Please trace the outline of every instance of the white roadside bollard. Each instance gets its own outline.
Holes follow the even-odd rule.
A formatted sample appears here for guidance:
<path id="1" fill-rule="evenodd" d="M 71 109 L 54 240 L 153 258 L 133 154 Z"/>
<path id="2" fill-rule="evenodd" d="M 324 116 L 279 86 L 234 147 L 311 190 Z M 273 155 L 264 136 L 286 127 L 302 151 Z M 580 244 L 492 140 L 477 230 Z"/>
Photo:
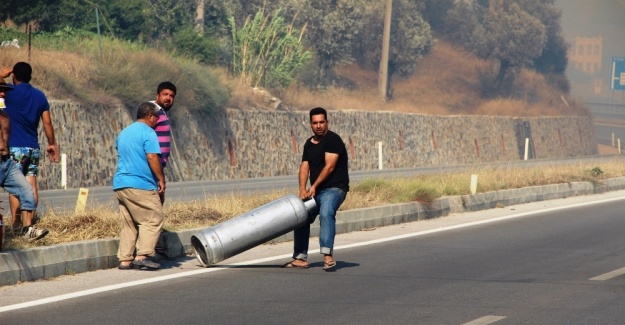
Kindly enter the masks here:
<path id="1" fill-rule="evenodd" d="M 470 187 L 470 191 L 471 195 L 475 195 L 477 193 L 477 189 L 478 175 L 474 174 L 472 175 L 471 176 Z"/>

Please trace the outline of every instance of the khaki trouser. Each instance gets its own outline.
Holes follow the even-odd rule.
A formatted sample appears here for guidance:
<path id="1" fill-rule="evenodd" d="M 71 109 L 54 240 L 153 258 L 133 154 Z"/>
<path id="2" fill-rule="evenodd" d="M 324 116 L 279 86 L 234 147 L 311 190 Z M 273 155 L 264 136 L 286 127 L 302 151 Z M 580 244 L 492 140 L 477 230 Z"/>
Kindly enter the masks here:
<path id="1" fill-rule="evenodd" d="M 122 219 L 122 226 L 120 236 L 120 242 L 117 256 L 120 261 L 130 261 L 134 259 L 134 252 L 136 247 L 136 254 L 139 255 L 151 256 L 155 254 L 155 247 L 161 231 L 164 219 L 164 215 L 161 203 L 157 192 L 130 188 L 126 188 L 115 191 L 120 207 L 120 212 Z"/>

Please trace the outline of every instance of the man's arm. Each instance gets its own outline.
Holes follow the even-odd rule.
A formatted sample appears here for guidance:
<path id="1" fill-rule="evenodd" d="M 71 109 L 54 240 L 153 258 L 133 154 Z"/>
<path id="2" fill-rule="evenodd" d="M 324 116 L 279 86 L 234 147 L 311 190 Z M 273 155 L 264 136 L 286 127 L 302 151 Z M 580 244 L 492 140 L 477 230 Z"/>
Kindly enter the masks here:
<path id="1" fill-rule="evenodd" d="M 0 155 L 4 156 L 9 154 L 9 146 L 8 144 L 10 129 L 9 117 L 7 113 L 0 109 Z"/>
<path id="2" fill-rule="evenodd" d="M 329 175 L 333 172 L 336 166 L 339 156 L 339 154 L 326 152 L 325 155 L 325 164 L 319 175 L 315 181 L 315 183 L 311 185 L 311 187 L 308 192 L 311 197 L 315 196 L 317 186 L 327 179 Z"/>
<path id="3" fill-rule="evenodd" d="M 306 199 L 311 197 L 306 189 L 307 181 L 308 181 L 309 171 L 310 169 L 308 161 L 302 161 L 300 165 L 299 172 L 299 194 L 301 199 Z"/>
<path id="4" fill-rule="evenodd" d="M 44 130 L 48 143 L 46 151 L 52 162 L 59 162 L 59 153 L 58 146 L 56 143 L 53 125 L 52 124 L 50 113 L 49 111 L 44 111 L 42 115 L 42 119 Z"/>
<path id="5" fill-rule="evenodd" d="M 146 155 L 148 163 L 152 172 L 156 175 L 158 182 L 158 193 L 161 194 L 165 192 L 165 179 L 162 168 L 159 156 L 158 154 L 151 153 L 147 153 Z"/>

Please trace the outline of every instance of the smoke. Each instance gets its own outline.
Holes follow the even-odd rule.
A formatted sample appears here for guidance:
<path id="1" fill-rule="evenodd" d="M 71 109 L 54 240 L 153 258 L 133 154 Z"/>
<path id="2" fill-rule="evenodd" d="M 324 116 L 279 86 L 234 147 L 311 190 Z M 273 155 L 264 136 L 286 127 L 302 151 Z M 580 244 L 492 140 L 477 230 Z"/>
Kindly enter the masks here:
<path id="1" fill-rule="evenodd" d="M 625 56 L 625 42 L 623 39 L 623 32 L 625 29 L 625 0 L 597 0 L 593 1 L 585 0 L 556 0 L 554 5 L 563 10 L 562 21 L 563 34 L 568 41 L 575 37 L 596 37 L 601 36 L 603 40 L 604 65 L 611 62 L 611 56 Z"/>

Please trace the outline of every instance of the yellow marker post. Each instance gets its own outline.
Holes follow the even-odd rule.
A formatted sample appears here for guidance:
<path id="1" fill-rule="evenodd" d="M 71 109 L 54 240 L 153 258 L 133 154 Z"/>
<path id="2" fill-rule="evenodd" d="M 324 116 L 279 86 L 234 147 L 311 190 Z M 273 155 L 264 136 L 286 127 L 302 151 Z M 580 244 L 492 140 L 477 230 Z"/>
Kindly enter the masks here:
<path id="1" fill-rule="evenodd" d="M 89 190 L 86 188 L 80 188 L 75 210 L 76 215 L 77 214 L 82 213 L 85 211 L 86 203 L 88 195 Z"/>

